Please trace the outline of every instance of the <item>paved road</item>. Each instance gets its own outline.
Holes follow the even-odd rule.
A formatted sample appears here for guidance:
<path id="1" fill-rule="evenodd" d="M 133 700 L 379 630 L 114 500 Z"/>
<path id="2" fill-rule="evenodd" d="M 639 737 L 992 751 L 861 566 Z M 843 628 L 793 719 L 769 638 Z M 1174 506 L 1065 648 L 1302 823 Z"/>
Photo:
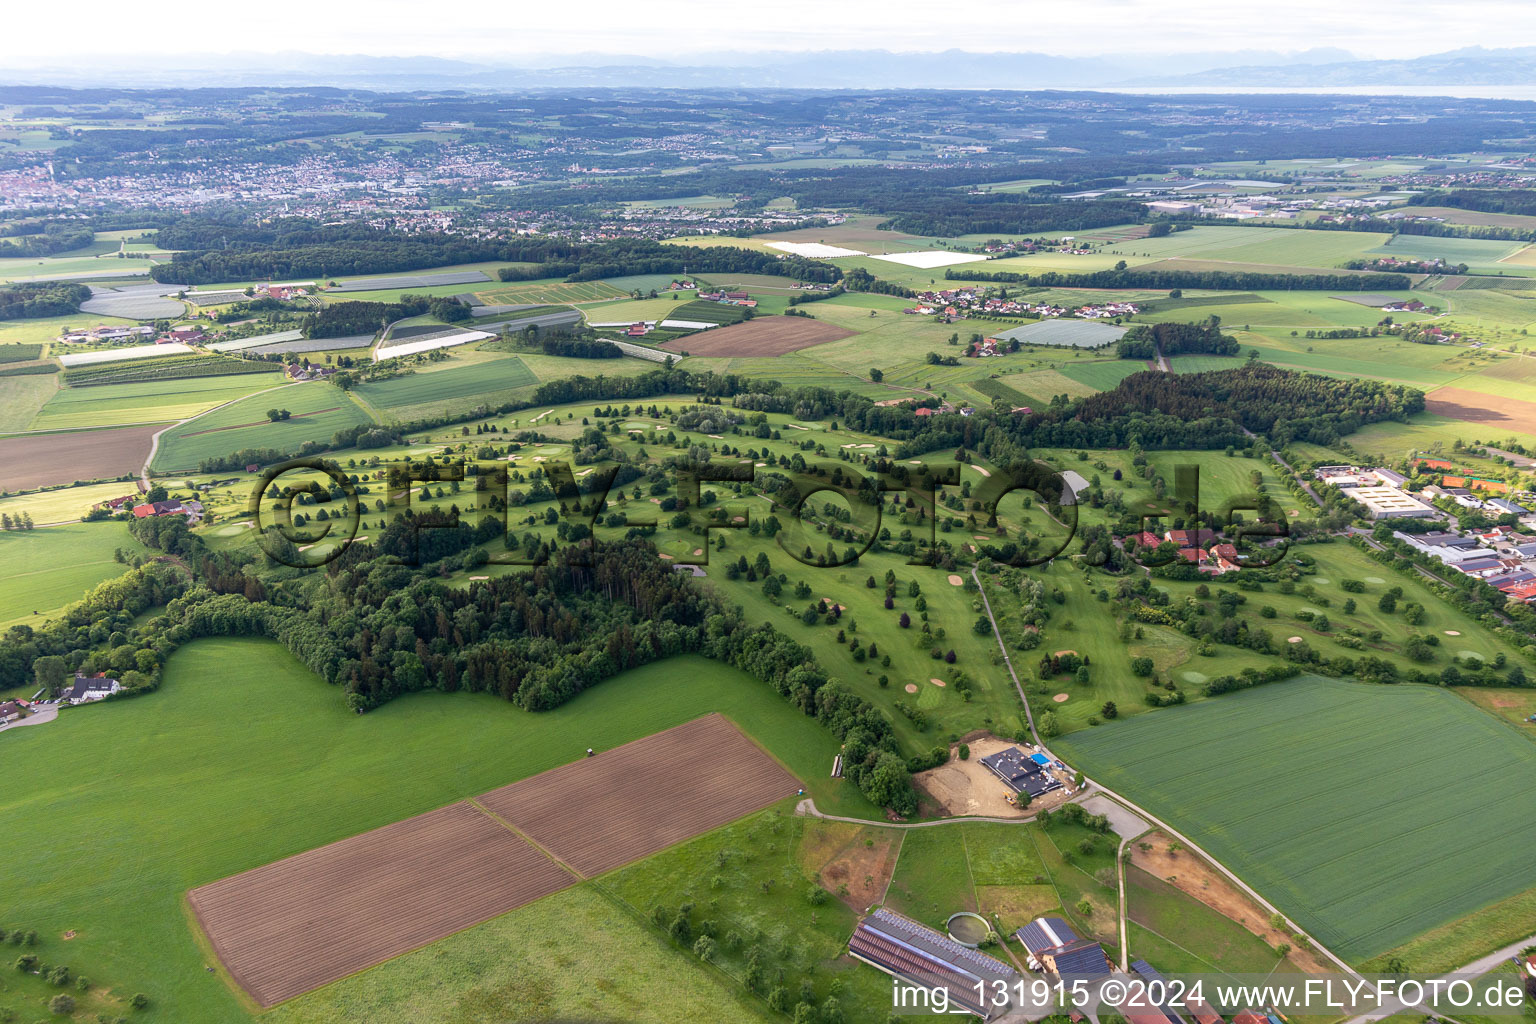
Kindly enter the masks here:
<path id="1" fill-rule="evenodd" d="M 1144 808 L 1114 791 L 1096 783 L 1089 783 L 1106 797 L 1116 801 L 1145 820 L 1183 843 L 1186 848 L 1205 859 L 1234 885 L 1268 912 L 1281 915 L 1292 932 L 1303 931 L 1265 898 L 1187 836 L 1179 832 Z M 1037 744 L 1043 751 L 1050 752 L 1040 737 L 1023 687 L 1014 669 L 985 589 L 981 584 L 977 571 L 973 566 L 971 574 L 983 599 L 984 608 L 1025 711 L 1029 729 Z M 1360 974 L 1312 937 L 1313 947 L 1348 975 L 1357 978 Z"/>
<path id="2" fill-rule="evenodd" d="M 1517 954 L 1523 949 L 1536 944 L 1536 934 L 1481 957 L 1441 977 L 1448 978 L 1453 976 L 1482 975 L 1495 968 Z M 1409 1007 L 1396 1000 L 1390 1000 L 1380 1009 L 1350 1018 L 1343 1024 L 1366 1024 L 1384 1019 Z M 1455 1021 L 1443 1013 L 1435 1011 L 1434 1015 L 1442 1020 Z"/>
<path id="3" fill-rule="evenodd" d="M 1310 484 L 1301 478 L 1277 450 L 1270 453 L 1277 463 L 1287 471 L 1320 508 L 1325 506 L 1323 500 L 1313 489 Z"/>
<path id="4" fill-rule="evenodd" d="M 9 723 L 0 726 L 0 733 L 13 729 L 30 726 L 46 724 L 55 720 L 58 714 L 58 709 L 55 705 L 39 710 L 25 718 Z"/>

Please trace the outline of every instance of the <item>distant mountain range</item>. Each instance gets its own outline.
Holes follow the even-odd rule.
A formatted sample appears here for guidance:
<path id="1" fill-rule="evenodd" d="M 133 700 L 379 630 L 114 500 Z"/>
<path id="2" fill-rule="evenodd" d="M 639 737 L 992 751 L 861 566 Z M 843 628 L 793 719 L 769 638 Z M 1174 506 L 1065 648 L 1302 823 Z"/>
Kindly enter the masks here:
<path id="1" fill-rule="evenodd" d="M 1362 60 L 1334 47 L 1297 52 L 1247 51 L 1066 57 L 1029 53 L 971 52 L 897 53 L 881 50 L 758 53 L 724 52 L 679 63 L 629 55 L 571 54 L 512 60 L 305 54 L 235 54 L 155 60 L 120 59 L 0 69 L 0 84 L 94 87 L 278 86 L 327 86 L 400 91 L 458 89 L 477 91 L 536 88 L 696 88 L 977 89 L 1186 88 L 1429 86 L 1526 86 L 1536 83 L 1536 47 L 1492 50 L 1475 47 L 1408 59 Z"/>

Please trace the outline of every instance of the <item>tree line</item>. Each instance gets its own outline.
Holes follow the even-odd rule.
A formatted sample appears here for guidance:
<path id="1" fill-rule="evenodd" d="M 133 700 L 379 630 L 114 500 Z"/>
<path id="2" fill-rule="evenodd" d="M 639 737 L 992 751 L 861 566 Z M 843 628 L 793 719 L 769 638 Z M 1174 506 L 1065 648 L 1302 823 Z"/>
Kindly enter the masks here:
<path id="1" fill-rule="evenodd" d="M 1275 274 L 1214 270 L 1202 271 L 1135 269 L 1121 268 L 1076 274 L 1051 271 L 1034 274 L 1011 272 L 982 272 L 951 268 L 945 271 L 945 279 L 1014 284 L 1038 287 L 1171 290 L 1176 289 L 1202 289 L 1248 291 L 1276 290 L 1379 291 L 1405 290 L 1411 287 L 1411 278 L 1402 274 L 1370 273 L 1335 274 Z"/>
<path id="2" fill-rule="evenodd" d="M 1151 325 L 1139 324 L 1132 326 L 1116 343 L 1117 355 L 1124 359 L 1150 360 L 1156 358 L 1159 347 L 1164 356 L 1195 353 L 1232 356 L 1237 354 L 1240 346 L 1235 337 L 1220 333 L 1218 317 L 1213 316 L 1198 324 L 1171 322 Z"/>

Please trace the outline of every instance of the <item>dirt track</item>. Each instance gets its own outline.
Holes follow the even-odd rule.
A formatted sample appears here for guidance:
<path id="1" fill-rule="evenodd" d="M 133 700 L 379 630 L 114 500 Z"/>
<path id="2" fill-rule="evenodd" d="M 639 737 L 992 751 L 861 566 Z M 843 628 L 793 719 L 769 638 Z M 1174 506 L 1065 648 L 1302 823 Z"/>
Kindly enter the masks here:
<path id="1" fill-rule="evenodd" d="M 660 348 L 675 352 L 685 351 L 691 356 L 730 357 L 775 356 L 852 336 L 857 332 L 806 317 L 769 316 L 682 337 L 660 344 Z"/>

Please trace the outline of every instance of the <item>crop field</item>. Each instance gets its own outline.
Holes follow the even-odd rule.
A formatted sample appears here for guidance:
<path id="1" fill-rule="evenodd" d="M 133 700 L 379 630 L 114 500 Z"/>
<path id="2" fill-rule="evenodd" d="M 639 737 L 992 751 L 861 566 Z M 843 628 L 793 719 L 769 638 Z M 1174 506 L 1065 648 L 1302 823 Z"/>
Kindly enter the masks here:
<path id="1" fill-rule="evenodd" d="M 483 795 L 479 802 L 491 813 L 511 823 L 562 862 L 589 877 L 653 853 L 793 794 L 800 788 L 795 779 L 720 714 L 708 716 L 591 758 L 574 762 Z"/>
<path id="2" fill-rule="evenodd" d="M 120 497 L 139 494 L 134 483 L 118 481 L 73 487 L 69 486 L 0 498 L 0 511 L 15 516 L 24 512 L 38 525 L 69 522 L 80 518 L 95 504 Z"/>
<path id="3" fill-rule="evenodd" d="M 154 424 L 116 429 L 69 431 L 0 437 L 0 489 L 11 490 L 116 477 L 138 472 L 149 453 L 151 437 L 158 428 Z"/>
<path id="4" fill-rule="evenodd" d="M 627 297 L 627 292 L 601 281 L 567 283 L 556 279 L 542 281 L 509 283 L 479 291 L 474 294 L 486 304 L 561 304 L 593 302 Z"/>
<path id="5" fill-rule="evenodd" d="M 230 974 L 264 1008 L 552 893 L 574 881 L 573 877 L 511 830 L 470 803 L 460 802 L 191 890 L 188 898 L 200 923 Z"/>
<path id="6" fill-rule="evenodd" d="M 1097 348 L 1115 342 L 1126 332 L 1127 328 L 1098 321 L 1062 318 L 1042 320 L 1000 332 L 997 337 L 1018 341 L 1022 344 L 1058 345 L 1085 348 Z"/>
<path id="7" fill-rule="evenodd" d="M 537 383 L 537 378 L 516 355 L 448 369 L 428 371 L 360 385 L 355 391 L 373 406 L 387 409 L 431 403 L 474 399 L 485 394 Z"/>
<path id="8" fill-rule="evenodd" d="M 332 292 L 385 291 L 434 288 L 443 286 L 473 284 L 488 282 L 493 280 L 483 272 L 476 270 L 465 270 L 394 276 L 350 279 L 340 283 Z"/>
<path id="9" fill-rule="evenodd" d="M 1198 355 L 1181 355 L 1168 358 L 1168 362 L 1175 372 L 1186 373 L 1196 373 L 1229 369 L 1243 365 L 1243 360 L 1237 357 Z"/>
<path id="10" fill-rule="evenodd" d="M 192 416 L 226 402 L 232 401 L 281 385 L 283 377 L 269 374 L 244 374 L 229 376 L 148 381 L 63 388 L 56 392 L 41 409 L 30 425 L 33 430 L 66 429 L 108 425 L 174 421 Z"/>
<path id="11" fill-rule="evenodd" d="M 0 376 L 0 432 L 25 430 L 37 414 L 57 391 L 57 375 L 41 374 Z"/>
<path id="12" fill-rule="evenodd" d="M 110 286 L 92 286 L 92 296 L 80 305 L 82 312 L 142 321 L 164 318 L 174 318 L 186 315 L 187 309 L 185 304 L 173 298 L 163 297 L 165 292 L 174 292 L 174 286 L 161 284 L 142 285 L 138 284 L 118 284 Z"/>
<path id="13" fill-rule="evenodd" d="M 751 357 L 776 356 L 853 336 L 854 331 L 814 319 L 795 317 L 763 317 L 713 330 L 701 335 L 692 335 L 663 343 L 660 347 L 672 351 L 686 351 L 693 355 L 708 357 Z"/>
<path id="14" fill-rule="evenodd" d="M 1509 433 L 1526 434 L 1536 433 L 1536 402 L 1499 396 L 1452 387 L 1441 387 L 1426 395 L 1426 412 L 1471 424 L 1502 436 Z"/>
<path id="15" fill-rule="evenodd" d="M 26 531 L 0 531 L 0 628 L 23 621 L 35 625 L 80 599 L 92 587 L 127 571 L 129 567 L 115 561 L 114 553 L 119 547 L 126 552 L 142 553 L 145 549 L 127 532 L 126 524 L 107 522 L 50 527 Z"/>
<path id="16" fill-rule="evenodd" d="M 1536 768 L 1527 739 L 1451 694 L 1423 686 L 1382 687 L 1304 677 L 1148 715 L 1060 739 L 1056 749 L 1076 765 L 1179 827 L 1295 919 L 1309 933 L 1348 960 L 1364 960 L 1526 888 L 1531 880 L 1513 868 L 1536 843 Z M 1476 858 L 1458 858 L 1454 872 L 1445 872 L 1444 850 L 1460 848 L 1470 834 L 1478 837 Z M 1435 771 L 1453 768 L 1458 781 L 1453 800 L 1435 786 Z M 1486 935 L 1488 946 L 1522 936 L 1528 925 L 1517 936 Z"/>
<path id="17" fill-rule="evenodd" d="M 327 440 L 340 429 L 372 422 L 366 413 L 344 392 L 326 383 L 319 382 L 284 386 L 267 393 L 253 395 L 173 427 L 162 436 L 151 467 L 157 471 L 193 470 L 203 460 L 250 448 L 296 449 L 307 440 Z M 289 409 L 292 418 L 281 422 L 270 422 L 265 412 L 270 408 Z"/>
<path id="18" fill-rule="evenodd" d="M 41 356 L 42 344 L 0 344 L 0 363 L 6 363 L 25 362 L 35 360 Z"/>
<path id="19" fill-rule="evenodd" d="M 1413 235 L 1400 235 L 1366 251 L 1372 254 L 1388 255 L 1403 260 L 1424 260 L 1443 259 L 1449 263 L 1465 263 L 1472 267 L 1491 267 L 1524 249 L 1523 243 L 1509 241 Z M 1506 269 L 1507 273 L 1519 273 L 1517 264 Z"/>
<path id="20" fill-rule="evenodd" d="M 1124 378 L 1148 369 L 1146 363 L 1140 360 L 1108 360 L 1078 364 L 1064 365 L 1059 372 L 1064 376 L 1096 390 L 1113 390 Z"/>
<path id="21" fill-rule="evenodd" d="M 756 998 L 747 996 L 716 968 L 684 955 L 634 913 L 591 882 L 561 892 L 269 1009 L 260 1019 L 276 1024 L 458 1024 L 492 1015 L 499 1024 L 540 1024 L 555 1018 L 588 1021 L 621 1019 L 630 1024 L 675 1024 L 679 1021 L 740 1021 L 746 1024 L 770 1024 L 781 1019 Z"/>
<path id="22" fill-rule="evenodd" d="M 802 778 L 822 809 L 841 814 L 875 813 L 850 784 L 826 777 L 839 741 L 765 685 L 721 664 L 696 657 L 672 659 L 626 673 L 549 712 L 528 713 L 488 694 L 414 694 L 361 717 L 350 712 L 336 689 L 326 685 L 275 643 L 250 638 L 192 642 L 170 657 L 160 691 L 134 700 L 65 712 L 55 724 L 5 733 L 6 758 L 22 758 L 38 773 L 34 785 L 0 796 L 0 815 L 48 805 L 25 829 L 0 831 L 0 870 L 28 875 L 28 925 L 51 935 L 77 929 L 71 956 L 152 995 L 154 1004 L 138 1018 L 150 1024 L 179 1024 L 192 1014 L 202 1024 L 245 1024 L 251 1017 L 219 978 L 202 970 L 208 956 L 191 941 L 180 901 L 190 889 L 437 808 L 578 758 L 589 745 L 604 750 L 719 710 L 742 724 Z M 408 955 L 400 969 L 444 971 L 436 946 Z M 101 864 L 83 878 L 73 852 L 87 833 Z M 120 771 L 86 778 L 69 768 L 82 760 L 111 759 Z M 452 1022 L 452 999 L 439 1008 L 442 1017 L 405 1014 L 399 1020 Z M 495 921 L 477 939 L 504 955 Z M 142 896 L 131 901 L 112 896 L 128 889 Z"/>

